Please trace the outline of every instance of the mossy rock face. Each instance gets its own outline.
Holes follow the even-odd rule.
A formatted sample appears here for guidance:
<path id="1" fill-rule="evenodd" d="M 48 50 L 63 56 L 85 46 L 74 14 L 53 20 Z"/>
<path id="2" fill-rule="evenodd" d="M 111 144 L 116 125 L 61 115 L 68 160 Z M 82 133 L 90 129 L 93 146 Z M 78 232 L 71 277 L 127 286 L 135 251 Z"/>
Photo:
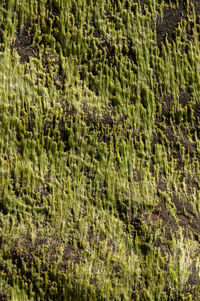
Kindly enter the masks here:
<path id="1" fill-rule="evenodd" d="M 3 1 L 0 5 L 0 213 L 0 299 L 5 300 L 186 300 L 199 300 L 199 245 L 200 223 L 199 188 L 200 171 L 199 160 L 200 151 L 199 132 L 200 103 L 200 79 L 199 22 L 200 10 L 199 1 L 193 0 L 183 3 L 179 1 L 41 1 L 15 1 Z"/>

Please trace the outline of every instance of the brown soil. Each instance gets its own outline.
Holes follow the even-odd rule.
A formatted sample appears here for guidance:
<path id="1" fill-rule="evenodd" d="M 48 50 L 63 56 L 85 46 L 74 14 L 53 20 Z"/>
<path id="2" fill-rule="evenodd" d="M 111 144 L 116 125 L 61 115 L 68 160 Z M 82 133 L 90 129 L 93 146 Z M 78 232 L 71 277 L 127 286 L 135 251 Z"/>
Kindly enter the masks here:
<path id="1" fill-rule="evenodd" d="M 175 9 L 165 7 L 163 13 L 163 18 L 162 20 L 158 20 L 157 27 L 156 32 L 157 30 L 157 43 L 159 47 L 163 41 L 164 43 L 166 37 L 170 43 L 175 37 L 175 30 L 178 24 L 181 20 L 181 19 L 185 19 L 187 14 L 183 1 L 181 1 L 180 5 L 179 3 L 179 8 L 175 8 Z"/>
<path id="2" fill-rule="evenodd" d="M 187 13 L 188 13 L 186 9 L 185 1 L 179 1 L 179 7 L 175 6 L 175 8 L 165 7 L 163 13 L 163 17 L 162 19 L 158 19 L 156 32 L 157 30 L 157 44 L 160 48 L 162 42 L 164 42 L 166 37 L 170 43 L 175 39 L 176 35 L 176 30 L 178 26 L 182 19 L 183 20 L 187 18 Z M 194 5 L 195 12 L 197 17 L 200 15 L 200 3 L 198 0 L 194 0 L 190 2 Z M 171 1 L 173 2 L 176 3 L 176 1 Z M 166 3 L 168 2 L 167 0 Z"/>
<path id="3" fill-rule="evenodd" d="M 56 274 L 61 271 L 65 273 L 69 267 L 72 274 L 76 264 L 80 264 L 81 258 L 79 249 L 75 249 L 71 244 L 62 242 L 61 240 L 56 237 L 51 237 L 47 235 L 41 238 L 39 234 L 35 239 L 34 243 L 32 242 L 30 236 L 29 232 L 25 237 L 21 237 L 12 247 L 10 254 L 8 255 L 15 265 L 18 271 L 20 269 L 23 275 L 23 280 L 27 282 L 31 281 L 34 288 L 37 292 L 37 279 L 38 267 L 38 263 L 40 263 L 40 275 L 45 276 L 43 275 L 48 275 L 48 285 L 44 287 L 45 292 L 46 296 L 50 297 L 55 300 L 51 287 L 55 280 Z M 4 267 L 4 269 L 11 278 L 9 269 L 7 272 L 7 267 Z M 0 293 L 0 300 L 7 300 L 9 299 L 1 299 L 5 296 Z M 51 268 L 49 270 L 49 266 L 55 267 L 55 271 L 53 273 Z M 46 254 L 44 259 L 44 253 Z M 61 254 L 61 249 L 63 251 Z M 43 285 L 41 282 L 41 286 Z"/>
<path id="4" fill-rule="evenodd" d="M 165 95 L 162 101 L 162 109 L 161 113 L 157 115 L 156 124 L 156 131 L 152 141 L 151 150 L 154 155 L 154 149 L 156 144 L 164 145 L 170 163 L 172 161 L 180 175 L 179 184 L 180 186 L 184 177 L 188 193 L 191 193 L 194 189 L 197 191 L 199 187 L 197 182 L 188 175 L 185 175 L 183 159 L 181 153 L 181 148 L 185 149 L 185 154 L 189 156 L 190 164 L 194 158 L 198 158 L 198 154 L 196 145 L 193 141 L 193 135 L 198 129 L 198 123 L 195 117 L 191 124 L 190 130 L 186 129 L 184 118 L 183 120 L 176 120 L 176 116 L 179 112 L 172 113 L 172 97 L 169 95 Z M 171 225 L 177 224 L 183 228 L 185 233 L 190 230 L 194 233 L 200 234 L 200 219 L 194 211 L 191 204 L 186 198 L 181 200 L 171 189 L 171 202 L 175 205 L 177 212 L 177 216 L 179 220 L 178 224 L 170 221 L 169 214 L 167 213 L 162 199 L 155 211 L 158 216 L 163 220 L 163 223 L 167 225 L 169 221 Z M 186 90 L 185 92 L 180 92 L 179 98 L 179 102 L 183 108 L 189 104 L 192 94 Z M 167 191 L 167 186 L 164 177 L 160 177 L 157 186 L 158 191 Z M 199 105 L 196 105 L 196 110 L 194 110 L 194 116 L 198 115 L 199 110 Z M 152 161 L 151 171 L 154 175 L 153 163 Z M 170 120 L 175 120 L 177 122 L 172 125 Z M 162 211 L 162 215 L 158 213 Z"/>
<path id="5" fill-rule="evenodd" d="M 20 63 L 24 64 L 22 63 L 28 62 L 30 56 L 35 58 L 38 57 L 38 50 L 37 46 L 32 46 L 32 44 L 33 32 L 29 32 L 28 29 L 24 28 L 22 32 L 18 32 L 16 33 L 14 45 L 13 44 L 12 48 L 14 52 L 17 51 L 17 52 L 20 57 Z"/>

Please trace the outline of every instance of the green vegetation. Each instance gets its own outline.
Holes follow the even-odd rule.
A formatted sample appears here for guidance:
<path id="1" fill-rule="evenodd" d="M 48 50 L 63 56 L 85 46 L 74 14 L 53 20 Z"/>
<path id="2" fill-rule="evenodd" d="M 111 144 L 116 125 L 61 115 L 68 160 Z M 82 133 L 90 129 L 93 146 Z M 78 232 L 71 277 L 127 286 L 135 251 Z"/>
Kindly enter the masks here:
<path id="1" fill-rule="evenodd" d="M 199 258 L 200 222 L 200 127 L 200 4 L 194 0 L 181 1 L 81 0 L 20 0 L 2 0 L 0 6 L 0 209 L 0 300 L 200 300 L 200 262 Z"/>

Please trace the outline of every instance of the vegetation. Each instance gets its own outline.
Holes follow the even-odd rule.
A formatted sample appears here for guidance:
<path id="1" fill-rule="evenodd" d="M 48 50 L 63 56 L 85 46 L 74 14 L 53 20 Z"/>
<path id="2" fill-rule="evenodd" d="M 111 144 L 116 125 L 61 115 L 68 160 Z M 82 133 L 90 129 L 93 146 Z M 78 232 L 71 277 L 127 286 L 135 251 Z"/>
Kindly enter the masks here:
<path id="1" fill-rule="evenodd" d="M 200 262 L 199 258 L 200 222 L 200 130 L 199 126 L 200 110 L 200 1 L 128 0 L 39 0 L 2 0 L 0 6 L 0 223 L 0 300 L 191 300 L 200 300 Z"/>

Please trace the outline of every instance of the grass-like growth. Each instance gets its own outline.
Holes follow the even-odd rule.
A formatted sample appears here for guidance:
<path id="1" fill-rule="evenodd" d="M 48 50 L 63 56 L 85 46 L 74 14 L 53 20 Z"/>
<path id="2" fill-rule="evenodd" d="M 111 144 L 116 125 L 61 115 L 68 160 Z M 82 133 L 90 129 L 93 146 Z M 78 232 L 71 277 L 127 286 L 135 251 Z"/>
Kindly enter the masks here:
<path id="1" fill-rule="evenodd" d="M 199 91 L 200 86 L 199 19 L 200 11 L 198 1 L 186 1 L 185 5 L 177 1 L 94 1 L 20 0 L 11 0 L 0 3 L 0 247 L 0 300 L 196 300 L 200 299 L 199 280 L 200 267 L 198 255 L 199 251 L 200 223 L 199 187 L 200 171 L 199 165 L 200 143 L 199 120 L 200 116 Z"/>

